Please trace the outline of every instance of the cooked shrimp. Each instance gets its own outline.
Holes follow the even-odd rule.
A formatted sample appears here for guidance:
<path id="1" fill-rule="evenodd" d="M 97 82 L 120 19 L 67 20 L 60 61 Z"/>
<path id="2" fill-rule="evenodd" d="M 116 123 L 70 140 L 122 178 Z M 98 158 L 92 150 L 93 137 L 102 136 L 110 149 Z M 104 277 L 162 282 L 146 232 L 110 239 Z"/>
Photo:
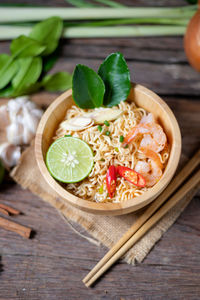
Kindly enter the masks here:
<path id="1" fill-rule="evenodd" d="M 143 123 L 147 124 L 150 124 L 155 123 L 155 119 L 152 113 L 150 113 L 148 114 L 143 116 L 140 122 L 140 124 L 145 124 Z"/>
<path id="2" fill-rule="evenodd" d="M 158 154 L 154 151 L 148 148 L 140 147 L 140 152 L 141 150 L 143 154 L 148 158 L 154 160 L 154 161 L 160 169 L 163 169 L 164 166 L 163 165 Z"/>
<path id="3" fill-rule="evenodd" d="M 123 146 L 125 146 L 136 139 L 137 138 L 141 137 L 142 138 L 140 144 L 141 147 L 147 147 L 155 152 L 159 152 L 163 150 L 166 144 L 167 140 L 166 136 L 161 126 L 155 122 L 153 115 L 150 112 L 148 115 L 143 117 L 138 125 L 135 126 L 132 131 L 129 132 L 124 141 Z"/>
<path id="4" fill-rule="evenodd" d="M 162 171 L 161 169 L 154 160 L 150 159 L 149 162 L 142 161 L 138 161 L 134 169 L 135 171 L 139 173 L 145 178 L 146 182 L 146 186 L 149 187 L 150 187 L 156 184 L 159 180 L 162 175 Z"/>

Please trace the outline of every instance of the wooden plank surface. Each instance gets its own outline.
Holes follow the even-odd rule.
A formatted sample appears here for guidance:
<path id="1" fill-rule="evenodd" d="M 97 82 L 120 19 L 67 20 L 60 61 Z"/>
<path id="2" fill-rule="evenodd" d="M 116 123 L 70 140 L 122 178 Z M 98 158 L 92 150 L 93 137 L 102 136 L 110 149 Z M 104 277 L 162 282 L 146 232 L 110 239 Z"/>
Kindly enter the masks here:
<path id="1" fill-rule="evenodd" d="M 106 249 L 102 247 L 98 248 L 75 234 L 54 209 L 40 199 L 7 178 L 0 191 L 0 198 L 3 203 L 15 207 L 25 213 L 19 217 L 11 217 L 22 224 L 32 227 L 37 232 L 32 240 L 25 240 L 13 233 L 0 229 L 0 300 L 13 299 L 27 300 L 104 299 L 200 299 L 200 233 L 200 192 L 196 195 L 188 207 L 177 221 L 153 249 L 143 263 L 139 264 L 135 267 L 130 266 L 123 262 L 117 264 L 91 289 L 85 288 L 81 280 L 105 253 Z M 97 68 L 103 58 L 112 51 L 121 51 L 126 56 L 133 80 L 146 85 L 162 96 L 173 110 L 180 125 L 183 139 L 183 158 L 189 158 L 200 145 L 200 87 L 199 74 L 189 67 L 183 50 L 181 37 L 158 38 L 116 39 L 79 39 L 63 41 L 60 51 L 61 56 L 54 69 L 72 71 L 76 63 L 84 63 L 92 67 Z M 136 0 L 133 5 L 185 5 L 186 1 L 182 0 L 178 1 L 171 0 L 159 2 L 154 0 Z M 28 0 L 24 1 L 2 0 L 1 3 L 26 3 L 64 6 L 65 2 L 61 0 L 35 1 Z M 33 100 L 45 107 L 54 99 L 56 95 L 43 92 L 32 96 Z M 0 53 L 9 51 L 9 42 L 0 42 Z M 120 2 L 131 5 L 134 1 L 128 0 Z"/>

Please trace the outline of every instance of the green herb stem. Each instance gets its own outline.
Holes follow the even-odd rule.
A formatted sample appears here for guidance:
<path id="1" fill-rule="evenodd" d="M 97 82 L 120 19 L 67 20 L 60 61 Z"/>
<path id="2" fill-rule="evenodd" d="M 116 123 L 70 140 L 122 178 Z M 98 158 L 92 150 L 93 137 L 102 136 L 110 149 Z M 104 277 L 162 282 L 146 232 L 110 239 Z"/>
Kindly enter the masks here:
<path id="1" fill-rule="evenodd" d="M 90 3 L 84 0 L 66 0 L 66 2 L 70 4 L 75 6 L 76 7 L 82 8 L 85 7 L 97 7 L 97 5 L 95 4 Z"/>
<path id="2" fill-rule="evenodd" d="M 149 25 L 147 26 L 143 25 L 139 26 L 116 26 L 91 28 L 89 27 L 80 27 L 82 28 L 73 27 L 65 28 L 63 34 L 63 38 L 98 38 L 121 37 L 129 37 L 162 36 L 171 36 L 184 35 L 186 28 L 186 26 L 175 26 L 165 25 L 161 26 L 157 25 Z M 8 26 L 0 25 L 0 40 L 9 40 L 17 37 L 20 35 L 27 35 L 31 32 L 31 27 L 12 26 Z"/>
<path id="3" fill-rule="evenodd" d="M 118 8 L 125 7 L 125 5 L 123 5 L 120 3 L 114 2 L 116 1 L 106 0 L 95 0 L 95 2 L 110 6 L 111 7 Z"/>
<path id="4" fill-rule="evenodd" d="M 148 26 L 144 26 L 140 25 L 142 26 L 122 26 L 110 27 L 86 28 L 88 27 L 75 28 L 71 27 L 64 30 L 63 37 L 68 38 L 92 38 L 97 37 L 95 38 L 112 37 L 128 37 L 151 36 L 170 36 L 183 35 L 185 32 L 186 26 L 158 26 L 154 25 Z"/>
<path id="5" fill-rule="evenodd" d="M 41 7 L 40 8 L 34 7 L 29 8 L 25 7 L 1 7 L 0 12 L 1 16 L 0 23 L 11 23 L 18 22 L 35 21 L 39 21 L 49 17 L 55 16 L 59 16 L 64 20 L 87 20 L 102 19 L 133 18 L 175 18 L 192 17 L 192 16 L 197 8 L 197 5 L 190 5 L 188 6 L 171 8 L 167 7 L 160 8 L 156 7 L 137 7 L 105 8 L 81 8 Z"/>
<path id="6" fill-rule="evenodd" d="M 119 140 L 121 144 L 124 140 L 124 136 L 122 134 L 119 139 Z"/>
<path id="7" fill-rule="evenodd" d="M 103 194 L 103 185 L 101 185 L 99 189 L 99 193 L 102 194 Z"/>
<path id="8" fill-rule="evenodd" d="M 99 125 L 97 127 L 100 132 L 102 132 L 102 127 L 103 126 Z"/>
<path id="9" fill-rule="evenodd" d="M 64 27 L 89 27 L 108 26 L 119 25 L 140 24 L 149 24 L 178 25 L 187 25 L 190 19 L 190 17 L 185 17 L 181 18 L 181 17 L 176 19 L 174 18 L 131 18 L 119 19 L 105 20 L 86 22 L 88 21 L 74 21 L 68 22 L 70 21 L 65 21 L 64 23 Z M 15 23 L 6 23 L 3 25 L 22 26 L 31 26 L 35 25 L 35 22 L 17 22 Z"/>
<path id="10" fill-rule="evenodd" d="M 106 120 L 105 119 L 104 123 L 107 127 L 111 124 Z"/>
<path id="11" fill-rule="evenodd" d="M 84 22 L 64 22 L 64 27 L 69 27 L 73 26 L 82 27 L 80 26 L 89 27 L 108 26 L 118 25 L 137 24 L 149 24 L 178 25 L 187 25 L 190 19 L 190 17 L 186 17 L 182 18 L 176 18 L 178 19 L 170 18 L 128 18 L 124 19 L 104 20 L 100 21 Z M 27 23 L 22 23 L 22 27 L 23 25 Z"/>
<path id="12" fill-rule="evenodd" d="M 68 38 L 98 38 L 119 37 L 131 37 L 154 36 L 172 36 L 181 35 L 185 34 L 186 26 L 158 26 L 154 25 L 144 26 L 140 25 L 142 26 L 123 26 L 109 27 L 87 28 L 89 27 L 73 28 L 73 27 L 65 29 L 63 33 L 63 37 Z"/>

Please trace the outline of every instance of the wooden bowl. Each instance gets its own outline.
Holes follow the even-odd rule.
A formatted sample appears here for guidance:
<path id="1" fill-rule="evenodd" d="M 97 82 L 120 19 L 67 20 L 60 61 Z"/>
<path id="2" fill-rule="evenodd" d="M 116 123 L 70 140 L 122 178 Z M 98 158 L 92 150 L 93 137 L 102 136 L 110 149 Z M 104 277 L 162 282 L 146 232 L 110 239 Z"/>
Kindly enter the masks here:
<path id="1" fill-rule="evenodd" d="M 163 127 L 168 138 L 168 141 L 171 147 L 171 150 L 169 159 L 163 175 L 159 182 L 142 195 L 127 201 L 120 203 L 98 203 L 85 200 L 74 195 L 63 188 L 49 173 L 45 163 L 45 159 L 46 153 L 50 145 L 60 122 L 64 119 L 66 112 L 74 103 L 72 96 L 72 90 L 69 90 L 57 98 L 48 108 L 42 117 L 37 130 L 35 144 L 35 153 L 37 162 L 40 170 L 47 183 L 59 196 L 65 203 L 69 203 L 78 208 L 87 212 L 105 215 L 120 215 L 129 213 L 137 210 L 152 202 L 166 187 L 172 178 L 176 170 L 179 161 L 181 150 L 181 136 L 179 127 L 174 115 L 166 103 L 156 94 L 143 86 L 137 84 L 132 86 L 129 99 L 135 102 L 137 106 L 142 107 L 149 112 L 152 112 L 158 121 Z"/>

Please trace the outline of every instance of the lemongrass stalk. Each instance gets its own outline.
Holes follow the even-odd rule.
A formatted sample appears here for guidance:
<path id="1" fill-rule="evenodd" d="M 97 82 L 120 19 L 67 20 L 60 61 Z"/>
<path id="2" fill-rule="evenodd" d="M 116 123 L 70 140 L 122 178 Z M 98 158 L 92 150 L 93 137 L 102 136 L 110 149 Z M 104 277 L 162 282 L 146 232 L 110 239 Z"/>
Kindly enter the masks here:
<path id="1" fill-rule="evenodd" d="M 103 38 L 126 37 L 159 36 L 172 36 L 183 35 L 185 32 L 186 26 L 171 26 L 165 25 L 161 26 L 155 25 L 150 25 L 146 26 L 142 25 L 140 26 L 127 26 L 93 27 L 69 27 L 64 29 L 63 34 L 63 38 Z M 0 40 L 7 40 L 15 38 L 20 35 L 25 34 L 23 35 L 27 35 L 31 32 L 31 27 L 15 26 L 10 26 L 0 25 Z"/>
<path id="2" fill-rule="evenodd" d="M 155 25 L 144 26 L 140 25 L 142 26 L 130 26 L 100 27 L 80 27 L 78 28 L 74 27 L 65 28 L 63 35 L 64 38 L 92 38 L 125 37 L 130 37 L 161 36 L 174 36 L 181 35 L 185 34 L 186 26 L 157 26 L 159 25 L 153 26 Z"/>
<path id="3" fill-rule="evenodd" d="M 137 7 L 135 8 L 132 7 L 126 8 L 74 8 L 42 7 L 38 8 L 34 7 L 32 8 L 20 7 L 11 8 L 13 7 L 0 7 L 0 23 L 10 23 L 32 21 L 39 21 L 52 16 L 58 16 L 65 20 L 87 20 L 102 19 L 133 18 L 177 18 L 192 17 L 197 6 L 190 5 L 190 6 L 179 7 L 171 8 L 157 8 L 159 7 L 141 8 Z"/>
<path id="4" fill-rule="evenodd" d="M 138 18 L 132 19 L 123 19 L 99 21 L 85 22 L 64 22 L 64 26 L 66 27 L 71 26 L 81 26 L 88 27 L 109 26 L 118 25 L 137 24 L 153 24 L 176 25 L 187 25 L 190 19 L 190 18 L 177 19 L 171 18 Z M 27 23 L 23 23 L 22 26 L 23 26 Z"/>
<path id="5" fill-rule="evenodd" d="M 15 38 L 19 36 L 20 35 L 29 35 L 30 31 L 31 31 L 31 27 L 29 26 L 22 26 L 4 25 L 0 25 L 0 40 L 10 40 Z"/>
<path id="6" fill-rule="evenodd" d="M 126 6 L 120 3 L 110 0 L 96 0 L 94 1 L 102 4 L 107 5 L 111 7 L 120 8 L 118 7 L 122 8 L 120 7 L 126 7 Z"/>
<path id="7" fill-rule="evenodd" d="M 171 25 L 187 25 L 190 20 L 190 18 L 181 18 L 177 19 L 171 18 L 160 18 L 162 19 L 156 18 L 139 18 L 131 19 L 133 18 L 129 19 L 125 19 L 109 20 L 95 21 L 87 22 L 83 21 L 79 22 L 70 22 L 64 21 L 64 27 L 89 27 L 108 26 L 119 25 L 140 24 L 150 24 Z M 20 26 L 31 26 L 35 25 L 35 22 L 17 22 L 15 23 L 6 23 L 3 25 Z"/>
<path id="8" fill-rule="evenodd" d="M 66 2 L 70 4 L 75 6 L 76 7 L 82 8 L 85 7 L 98 7 L 98 5 L 86 2 L 85 0 L 66 0 Z"/>

